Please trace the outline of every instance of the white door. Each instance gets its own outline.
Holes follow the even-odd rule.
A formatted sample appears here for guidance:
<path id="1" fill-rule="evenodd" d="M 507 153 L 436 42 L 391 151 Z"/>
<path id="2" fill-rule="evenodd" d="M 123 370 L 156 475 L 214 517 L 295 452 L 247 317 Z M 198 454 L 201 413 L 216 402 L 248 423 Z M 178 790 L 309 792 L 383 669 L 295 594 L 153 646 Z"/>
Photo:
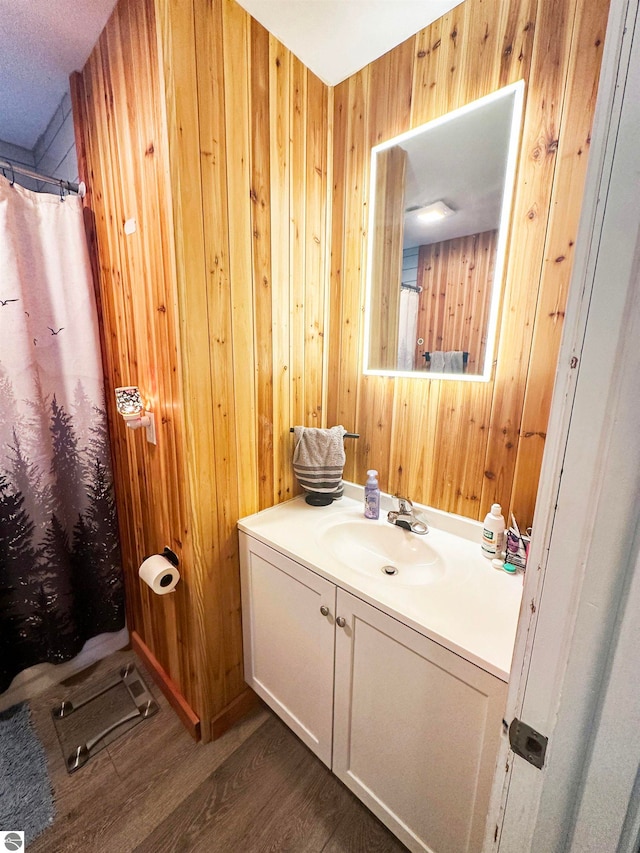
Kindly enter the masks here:
<path id="1" fill-rule="evenodd" d="M 640 498 L 640 113 L 640 39 L 638 33 L 638 0 L 612 0 L 592 142 L 585 200 L 534 525 L 534 533 L 509 690 L 507 719 L 519 718 L 550 739 L 543 769 L 538 770 L 502 746 L 495 780 L 484 850 L 505 853 L 638 851 L 637 771 L 640 764 L 640 738 L 629 736 L 640 702 L 640 681 L 635 657 L 638 636 L 629 607 L 638 600 L 635 576 Z"/>
<path id="2" fill-rule="evenodd" d="M 338 588 L 337 607 L 333 772 L 412 850 L 439 853 L 480 852 L 506 694 L 505 683 L 354 596 Z"/>
<path id="3" fill-rule="evenodd" d="M 241 532 L 240 542 L 245 680 L 327 766 L 331 767 L 333 698 L 335 586 L 327 580 Z"/>

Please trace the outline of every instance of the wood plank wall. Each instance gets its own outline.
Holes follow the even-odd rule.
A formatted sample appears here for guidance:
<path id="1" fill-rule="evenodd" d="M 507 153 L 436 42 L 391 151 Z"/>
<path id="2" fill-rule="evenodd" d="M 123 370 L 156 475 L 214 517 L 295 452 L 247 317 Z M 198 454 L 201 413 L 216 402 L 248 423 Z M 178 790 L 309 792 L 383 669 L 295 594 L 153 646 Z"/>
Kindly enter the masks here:
<path id="1" fill-rule="evenodd" d="M 79 80 L 76 114 L 85 148 L 98 245 L 109 399 L 116 384 L 137 383 L 149 396 L 158 421 L 158 447 L 147 446 L 143 431 L 133 433 L 111 412 L 118 497 L 131 624 L 204 722 L 220 716 L 243 692 L 237 518 L 291 497 L 295 490 L 291 464 L 293 424 L 325 425 L 328 237 L 329 90 L 288 51 L 232 0 L 120 0 Z M 180 555 L 183 581 L 172 596 L 156 597 L 140 586 L 136 570 L 143 556 L 168 544 Z M 137 218 L 137 232 L 126 238 L 121 226 L 128 217 Z"/>
<path id="2" fill-rule="evenodd" d="M 232 0 L 196 0 L 192 3 L 157 1 L 156 6 L 163 50 L 183 367 L 187 454 L 186 463 L 196 563 L 202 567 L 202 631 L 210 646 L 207 681 L 226 706 L 243 687 L 237 518 L 292 497 L 295 491 L 291 461 L 294 424 L 324 425 L 324 344 L 327 238 L 328 89 L 287 50 Z M 212 603 L 217 603 L 219 624 L 210 624 Z"/>
<path id="3" fill-rule="evenodd" d="M 81 74 L 72 79 L 74 112 L 81 145 L 79 161 L 88 187 L 87 208 L 92 214 L 97 240 L 100 301 L 105 365 L 105 379 L 128 610 L 128 628 L 138 632 L 193 708 L 202 708 L 202 682 L 188 676 L 200 668 L 200 646 L 192 618 L 194 569 L 185 484 L 185 437 L 182 404 L 183 393 L 171 220 L 164 215 L 171 198 L 167 167 L 168 150 L 159 95 L 158 64 L 153 8 L 147 3 L 122 3 L 113 14 Z M 139 582 L 137 570 L 144 557 L 162 551 L 166 544 L 180 556 L 182 581 L 177 592 L 160 598 Z M 129 384 L 139 385 L 157 419 L 158 446 L 147 444 L 145 430 L 130 431 L 115 411 L 114 387 Z M 127 237 L 122 227 L 127 219 L 136 219 L 136 231 Z"/>
<path id="4" fill-rule="evenodd" d="M 381 470 L 382 487 L 477 519 L 496 498 L 529 524 L 534 501 L 582 191 L 607 4 L 569 0 L 467 0 L 456 10 L 331 90 L 231 0 L 120 0 L 75 87 L 74 110 L 83 143 L 96 234 L 109 405 L 131 625 L 205 724 L 222 714 L 243 696 L 236 522 L 238 518 L 294 494 L 289 426 L 343 424 L 363 437 L 347 447 L 346 477 L 361 482 L 370 465 Z M 496 372 L 492 383 L 474 385 L 361 376 L 362 332 L 370 146 L 524 76 L 527 98 Z M 147 445 L 144 433 L 128 431 L 114 413 L 113 387 L 129 383 L 141 385 L 158 420 L 158 446 Z M 174 594 L 157 598 L 139 584 L 136 570 L 143 557 L 166 545 L 179 553 L 183 580 Z M 135 217 L 136 232 L 125 237 L 122 223 Z"/>
<path id="5" fill-rule="evenodd" d="M 418 301 L 417 338 L 424 339 L 424 345 L 415 349 L 414 367 L 418 370 L 428 370 L 422 355 L 423 351 L 468 351 L 467 373 L 481 373 L 486 349 L 486 332 L 493 281 L 498 231 L 493 230 L 420 246 L 418 254 L 417 285 L 422 288 Z"/>
<path id="6" fill-rule="evenodd" d="M 375 208 L 373 228 L 374 250 L 371 261 L 371 302 L 379 306 L 379 310 L 372 314 L 369 332 L 369 364 L 377 369 L 397 369 L 400 307 L 400 282 L 402 278 L 406 171 L 407 152 L 398 145 L 377 154 L 376 183 L 376 197 L 378 201 Z"/>
<path id="7" fill-rule="evenodd" d="M 329 420 L 360 432 L 356 455 L 349 458 L 344 476 L 362 484 L 368 467 L 380 470 L 382 488 L 446 510 L 480 519 L 494 500 L 515 512 L 522 526 L 531 525 L 582 196 L 608 4 L 597 1 L 560 0 L 552 4 L 536 0 L 466 0 L 447 15 L 334 88 L 334 102 Z M 526 101 L 494 379 L 486 384 L 363 376 L 361 369 L 370 147 L 519 79 L 526 80 Z"/>

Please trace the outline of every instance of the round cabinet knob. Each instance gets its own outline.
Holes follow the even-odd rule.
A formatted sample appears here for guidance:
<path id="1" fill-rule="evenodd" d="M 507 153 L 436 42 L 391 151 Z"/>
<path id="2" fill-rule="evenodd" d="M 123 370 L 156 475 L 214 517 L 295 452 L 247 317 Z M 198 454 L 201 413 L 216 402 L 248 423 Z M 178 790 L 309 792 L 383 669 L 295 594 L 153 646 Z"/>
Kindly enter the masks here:
<path id="1" fill-rule="evenodd" d="M 329 612 L 329 607 L 325 606 L 327 605 L 323 605 L 320 607 L 320 611 L 323 616 L 328 616 L 330 611 Z"/>
<path id="2" fill-rule="evenodd" d="M 346 623 L 346 619 L 345 618 L 340 616 L 341 617 L 337 617 L 336 622 L 337 625 L 342 628 L 345 627 Z"/>

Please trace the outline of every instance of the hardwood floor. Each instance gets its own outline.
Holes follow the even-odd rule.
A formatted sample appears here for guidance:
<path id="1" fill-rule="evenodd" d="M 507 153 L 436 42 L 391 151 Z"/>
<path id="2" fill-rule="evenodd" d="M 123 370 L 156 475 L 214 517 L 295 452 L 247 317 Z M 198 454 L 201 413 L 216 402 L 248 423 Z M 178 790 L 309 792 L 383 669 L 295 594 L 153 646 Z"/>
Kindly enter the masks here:
<path id="1" fill-rule="evenodd" d="M 262 706 L 221 738 L 206 745 L 194 743 L 132 652 L 119 652 L 74 679 L 74 683 L 53 688 L 31 702 L 33 723 L 46 748 L 57 811 L 55 823 L 29 846 L 29 853 L 171 853 L 277 853 L 401 853 L 407 849 L 359 802 L 271 711 Z M 162 711 L 113 742 L 75 774 L 67 775 L 49 708 L 65 696 L 103 677 L 133 659 L 161 707 Z"/>

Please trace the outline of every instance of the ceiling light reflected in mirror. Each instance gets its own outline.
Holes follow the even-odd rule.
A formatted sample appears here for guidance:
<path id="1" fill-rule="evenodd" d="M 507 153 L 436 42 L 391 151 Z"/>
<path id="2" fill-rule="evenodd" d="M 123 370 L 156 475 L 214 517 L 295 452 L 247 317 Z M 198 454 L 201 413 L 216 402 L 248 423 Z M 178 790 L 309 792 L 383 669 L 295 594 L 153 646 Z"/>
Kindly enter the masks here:
<path id="1" fill-rule="evenodd" d="M 413 211 L 413 215 L 424 225 L 429 225 L 440 221 L 454 214 L 454 210 L 440 200 Z"/>
<path id="2" fill-rule="evenodd" d="M 364 373 L 487 382 L 491 376 L 521 125 L 524 84 L 522 80 L 372 148 L 364 368 Z"/>

